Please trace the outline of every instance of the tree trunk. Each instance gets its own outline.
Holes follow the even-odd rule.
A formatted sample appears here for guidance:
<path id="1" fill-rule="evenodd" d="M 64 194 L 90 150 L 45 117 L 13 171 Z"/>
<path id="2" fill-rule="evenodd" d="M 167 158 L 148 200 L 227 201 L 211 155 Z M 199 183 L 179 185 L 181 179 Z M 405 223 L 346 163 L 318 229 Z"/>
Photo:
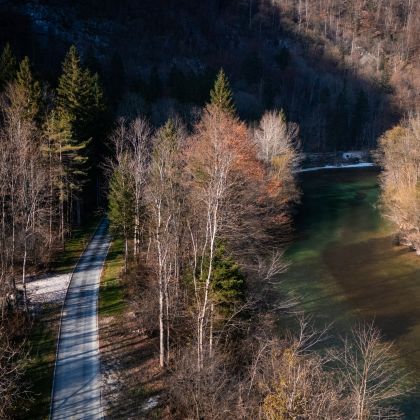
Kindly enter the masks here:
<path id="1" fill-rule="evenodd" d="M 61 243 L 64 251 L 65 247 L 65 239 L 64 228 L 65 224 L 64 205 L 64 201 L 62 193 L 63 193 L 62 187 L 60 187 L 60 196 L 61 194 L 60 203 L 60 233 Z"/>
<path id="2" fill-rule="evenodd" d="M 65 247 L 65 239 L 64 228 L 65 224 L 64 205 L 64 181 L 63 170 L 64 172 L 62 160 L 61 144 L 60 147 L 59 152 L 60 170 L 60 174 L 59 183 L 60 193 L 59 191 L 60 197 L 60 233 L 61 243 L 64 251 Z"/>
<path id="3" fill-rule="evenodd" d="M 50 199 L 49 218 L 49 226 L 48 239 L 48 243 L 49 253 L 51 253 L 53 239 L 52 241 L 52 234 L 53 236 L 52 229 L 53 220 L 52 222 L 53 205 L 52 192 L 52 187 L 51 185 L 50 194 Z"/>
<path id="4" fill-rule="evenodd" d="M 11 277 L 12 287 L 15 292 L 16 290 L 16 285 L 14 269 L 14 265 L 15 247 L 16 243 L 15 222 L 15 218 L 14 216 L 15 214 L 13 194 L 12 196 L 11 202 L 12 208 L 12 242 L 11 263 Z"/>
<path id="5" fill-rule="evenodd" d="M 125 237 L 125 248 L 124 265 L 124 270 L 125 274 L 127 274 L 128 266 L 128 238 L 126 234 Z"/>
<path id="6" fill-rule="evenodd" d="M 165 294 L 165 300 L 166 320 L 166 358 L 165 356 L 166 362 L 167 367 L 169 364 L 170 350 L 169 352 L 170 346 L 170 321 L 169 300 L 168 285 L 166 281 Z"/>
<path id="7" fill-rule="evenodd" d="M 162 280 L 160 277 L 159 282 L 159 341 L 160 349 L 159 358 L 160 366 L 164 368 L 164 330 L 163 309 L 163 295 Z"/>
<path id="8" fill-rule="evenodd" d="M 213 325 L 214 307 L 214 303 L 212 302 L 210 306 L 210 323 L 209 342 L 209 355 L 211 359 L 213 356 Z"/>
<path id="9" fill-rule="evenodd" d="M 138 253 L 138 238 L 139 234 L 138 230 L 139 220 L 137 213 L 137 209 L 136 212 L 134 223 L 134 228 L 133 247 L 133 251 L 134 257 L 136 257 Z"/>
<path id="10" fill-rule="evenodd" d="M 22 278 L 23 292 L 24 308 L 25 312 L 28 312 L 27 294 L 26 281 L 26 273 L 27 253 L 27 240 L 25 236 L 24 243 L 24 252 L 22 268 Z"/>

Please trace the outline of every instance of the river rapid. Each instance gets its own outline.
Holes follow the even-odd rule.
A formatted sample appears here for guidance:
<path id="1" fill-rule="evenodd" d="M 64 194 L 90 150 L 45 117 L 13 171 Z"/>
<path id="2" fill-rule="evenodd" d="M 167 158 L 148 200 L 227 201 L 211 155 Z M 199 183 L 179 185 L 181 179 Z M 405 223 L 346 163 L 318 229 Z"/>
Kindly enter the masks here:
<path id="1" fill-rule="evenodd" d="M 315 323 L 319 326 L 333 322 L 333 333 L 345 335 L 353 324 L 359 320 L 374 321 L 384 334 L 385 339 L 394 341 L 400 354 L 401 361 L 420 383 L 420 258 L 405 248 L 393 245 L 390 226 L 381 218 L 378 207 L 378 171 L 373 168 L 331 170 L 303 173 L 298 176 L 303 194 L 295 221 L 296 239 L 285 254 L 291 265 L 285 276 L 285 286 L 291 294 L 298 296 L 305 313 L 312 315 Z M 402 404 L 405 418 L 420 419 L 420 409 L 419 394 L 417 393 Z"/>

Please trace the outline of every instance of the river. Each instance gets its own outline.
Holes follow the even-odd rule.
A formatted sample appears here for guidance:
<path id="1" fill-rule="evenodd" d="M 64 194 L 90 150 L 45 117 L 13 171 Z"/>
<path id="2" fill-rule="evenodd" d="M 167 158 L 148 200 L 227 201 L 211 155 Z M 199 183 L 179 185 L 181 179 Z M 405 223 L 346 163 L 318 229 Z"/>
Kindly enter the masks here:
<path id="1" fill-rule="evenodd" d="M 382 331 L 386 340 L 393 340 L 401 356 L 401 360 L 420 382 L 420 258 L 405 248 L 393 246 L 390 226 L 381 218 L 377 205 L 378 193 L 378 170 L 370 169 L 343 169 L 304 173 L 299 175 L 302 192 L 302 202 L 299 206 L 295 224 L 296 230 L 296 239 L 285 255 L 292 265 L 286 275 L 286 288 L 298 296 L 306 313 L 311 314 L 318 325 L 333 323 L 333 331 L 337 334 L 345 334 L 354 322 L 361 319 L 374 322 Z M 419 397 L 417 393 L 402 404 L 406 418 L 420 419 L 420 408 Z"/>

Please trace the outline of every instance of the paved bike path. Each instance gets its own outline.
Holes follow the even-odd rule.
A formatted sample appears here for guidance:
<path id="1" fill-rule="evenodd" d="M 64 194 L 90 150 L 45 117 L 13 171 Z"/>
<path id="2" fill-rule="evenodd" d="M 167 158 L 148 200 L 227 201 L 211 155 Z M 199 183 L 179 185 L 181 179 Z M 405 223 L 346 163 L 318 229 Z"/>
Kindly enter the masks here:
<path id="1" fill-rule="evenodd" d="M 102 419 L 103 415 L 101 400 L 101 376 L 100 372 L 97 306 L 100 279 L 102 270 L 108 251 L 110 240 L 108 233 L 108 223 L 105 218 L 101 223 L 76 266 L 67 293 L 63 308 L 53 385 L 51 415 L 51 419 L 81 419 L 85 420 Z"/>

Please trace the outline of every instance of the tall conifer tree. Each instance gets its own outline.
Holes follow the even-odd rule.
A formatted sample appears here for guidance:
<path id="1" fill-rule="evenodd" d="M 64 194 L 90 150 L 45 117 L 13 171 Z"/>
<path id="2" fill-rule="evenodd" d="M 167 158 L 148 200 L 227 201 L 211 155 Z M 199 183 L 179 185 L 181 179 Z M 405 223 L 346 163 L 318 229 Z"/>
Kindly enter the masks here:
<path id="1" fill-rule="evenodd" d="M 97 159 L 101 154 L 102 148 L 98 140 L 102 138 L 104 122 L 104 115 L 105 107 L 104 103 L 103 92 L 99 82 L 99 78 L 96 73 L 92 75 L 89 69 L 83 67 L 78 53 L 76 47 L 72 46 L 69 50 L 63 62 L 62 75 L 60 76 L 57 91 L 57 107 L 58 115 L 67 118 L 70 123 L 73 141 L 72 146 L 79 147 L 80 156 L 85 165 L 85 169 L 80 172 L 81 178 L 87 170 L 87 157 L 94 155 Z M 96 165 L 92 165 L 89 177 L 92 180 L 96 178 L 96 185 L 99 185 L 99 171 Z M 80 221 L 80 194 L 76 197 L 76 212 L 77 220 Z M 94 196 L 94 191 L 90 190 L 91 194 L 88 197 Z M 93 183 L 88 185 L 93 188 Z M 95 195 L 98 197 L 98 190 Z M 92 146 L 87 147 L 88 143 Z"/>
<path id="2" fill-rule="evenodd" d="M 92 75 L 88 69 L 84 69 L 81 63 L 79 55 L 75 46 L 72 46 L 67 54 L 63 63 L 63 71 L 58 83 L 57 94 L 57 105 L 59 110 L 66 113 L 71 117 L 74 133 L 77 139 L 81 141 L 87 140 L 95 134 L 94 130 L 98 116 L 104 111 L 103 94 L 97 74 Z"/>
<path id="3" fill-rule="evenodd" d="M 63 245 L 64 243 L 65 221 L 66 217 L 65 212 L 69 217 L 69 212 L 64 210 L 71 208 L 72 197 L 81 191 L 87 171 L 86 165 L 87 159 L 85 151 L 88 141 L 80 142 L 75 139 L 72 130 L 72 117 L 64 111 L 53 109 L 47 118 L 45 126 L 45 134 L 46 140 L 44 149 L 49 154 L 51 189 L 56 191 L 58 196 L 60 223 L 60 235 Z"/>
<path id="4" fill-rule="evenodd" d="M 235 108 L 233 102 L 233 97 L 229 82 L 222 68 L 218 74 L 213 88 L 210 93 L 210 103 L 215 106 L 228 113 L 235 116 Z"/>
<path id="5" fill-rule="evenodd" d="M 213 263 L 212 298 L 215 304 L 221 318 L 229 317 L 234 311 L 235 305 L 243 303 L 245 298 L 245 277 L 241 272 L 239 266 L 227 252 L 223 244 L 219 243 L 216 249 Z"/>
<path id="6" fill-rule="evenodd" d="M 30 62 L 28 57 L 25 57 L 20 63 L 19 68 L 16 74 L 16 84 L 19 89 L 21 89 L 27 102 L 25 107 L 28 118 L 35 118 L 39 116 L 41 105 L 41 87 L 39 81 L 36 80 L 33 75 Z"/>

